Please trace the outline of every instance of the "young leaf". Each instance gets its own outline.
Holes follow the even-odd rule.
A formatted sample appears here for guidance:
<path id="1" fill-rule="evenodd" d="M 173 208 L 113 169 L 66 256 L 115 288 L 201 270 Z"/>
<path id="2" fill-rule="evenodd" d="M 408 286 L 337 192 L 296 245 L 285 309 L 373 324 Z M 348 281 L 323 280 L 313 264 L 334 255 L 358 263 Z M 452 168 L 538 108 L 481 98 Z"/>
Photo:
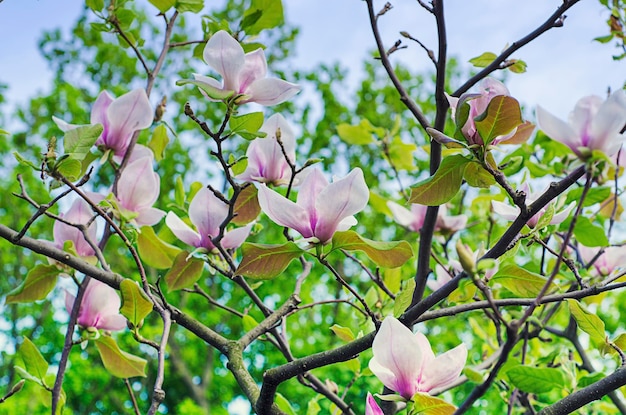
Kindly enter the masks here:
<path id="1" fill-rule="evenodd" d="M 158 269 L 166 269 L 171 267 L 175 257 L 182 251 L 180 249 L 163 241 L 157 236 L 152 227 L 145 226 L 140 229 L 137 242 L 138 250 L 141 259 L 148 265 Z"/>
<path id="2" fill-rule="evenodd" d="M 256 136 L 254 133 L 258 132 L 262 125 L 264 120 L 262 112 L 255 112 L 237 116 L 231 117 L 229 121 L 229 126 L 233 133 L 241 134 L 244 133 L 249 133 Z"/>
<path id="3" fill-rule="evenodd" d="M 440 205 L 449 201 L 458 191 L 462 183 L 465 170 L 469 160 L 460 155 L 454 155 L 448 157 L 443 160 L 439 168 L 434 175 L 418 183 L 412 187 L 409 202 L 432 206 Z"/>
<path id="4" fill-rule="evenodd" d="M 591 341 L 596 345 L 603 345 L 606 341 L 605 326 L 603 321 L 596 315 L 591 313 L 583 308 L 581 304 L 576 300 L 572 299 L 567 300 L 571 315 L 576 321 L 581 330 L 589 334 Z"/>
<path id="5" fill-rule="evenodd" d="M 196 86 L 206 93 L 210 98 L 217 100 L 224 100 L 232 96 L 235 93 L 232 90 L 226 91 L 220 89 L 212 86 L 206 83 L 193 80 L 177 80 L 176 85 L 180 86 L 184 85 L 191 84 Z"/>
<path id="6" fill-rule="evenodd" d="M 417 150 L 417 146 L 414 144 L 410 144 L 404 143 L 398 135 L 393 138 L 388 148 L 390 161 L 396 169 L 413 171 L 415 168 L 413 152 Z"/>
<path id="7" fill-rule="evenodd" d="M 247 332 L 251 330 L 256 327 L 259 323 L 253 317 L 248 314 L 244 314 L 242 317 L 242 323 L 243 329 Z"/>
<path id="8" fill-rule="evenodd" d="M 104 366 L 109 373 L 118 378 L 145 377 L 146 360 L 139 357 L 120 350 L 114 339 L 108 336 L 103 335 L 94 340 Z"/>
<path id="9" fill-rule="evenodd" d="M 497 137 L 511 133 L 515 128 L 523 123 L 519 103 L 516 99 L 509 96 L 500 95 L 492 98 L 485 112 L 479 116 L 475 118 L 475 123 L 477 131 L 485 144 L 489 144 Z"/>
<path id="10" fill-rule="evenodd" d="M 19 163 L 30 167 L 37 171 L 41 170 L 41 167 L 36 165 L 32 162 L 20 154 L 19 152 L 15 151 L 13 154 L 15 158 Z"/>
<path id="11" fill-rule="evenodd" d="M 103 131 L 103 127 L 100 123 L 93 125 L 85 125 L 66 131 L 64 137 L 64 151 L 72 158 L 78 160 L 83 160 L 90 151 Z"/>
<path id="12" fill-rule="evenodd" d="M 257 195 L 258 191 L 255 186 L 248 186 L 240 193 L 235 203 L 234 210 L 236 215 L 233 219 L 232 222 L 237 225 L 245 225 L 255 220 L 258 216 L 261 210 L 258 202 Z"/>
<path id="13" fill-rule="evenodd" d="M 50 292 L 55 287 L 60 270 L 56 266 L 39 264 L 28 273 L 24 282 L 18 287 L 6 296 L 6 304 L 15 303 L 26 303 L 44 299 Z"/>
<path id="14" fill-rule="evenodd" d="M 166 12 L 172 7 L 176 4 L 176 0 L 149 0 L 149 2 L 157 8 L 161 13 L 165 13 Z"/>
<path id="15" fill-rule="evenodd" d="M 275 402 L 278 407 L 279 408 L 285 413 L 289 415 L 296 415 L 296 413 L 292 407 L 289 401 L 284 396 L 279 393 L 277 393 L 275 397 Z"/>
<path id="16" fill-rule="evenodd" d="M 402 266 L 405 262 L 413 256 L 413 251 L 410 244 L 405 241 L 379 242 L 367 239 L 361 236 L 354 231 L 349 230 L 347 231 L 340 231 L 335 233 L 332 239 L 332 250 L 343 249 L 350 251 L 359 251 L 363 252 L 373 261 L 379 266 L 385 268 L 394 268 Z"/>
<path id="17" fill-rule="evenodd" d="M 404 312 L 411 303 L 416 284 L 414 279 L 412 278 L 407 280 L 405 288 L 397 295 L 394 304 L 394 317 L 398 317 L 404 313 Z"/>
<path id="18" fill-rule="evenodd" d="M 119 312 L 128 319 L 136 328 L 141 322 L 153 309 L 153 305 L 136 281 L 125 279 L 120 283 L 120 288 L 122 301 L 122 305 Z"/>
<path id="19" fill-rule="evenodd" d="M 153 151 L 155 158 L 157 162 L 161 161 L 164 155 L 165 148 L 169 142 L 169 138 L 167 134 L 167 130 L 164 124 L 159 124 L 155 129 L 147 146 Z"/>
<path id="20" fill-rule="evenodd" d="M 281 245 L 268 245 L 249 243 L 244 243 L 242 246 L 243 258 L 237 269 L 237 274 L 256 279 L 266 280 L 275 278 L 284 271 L 292 260 L 302 255 L 304 251 L 291 241 Z"/>
<path id="21" fill-rule="evenodd" d="M 587 247 L 605 247 L 609 245 L 609 241 L 603 228 L 599 226 L 592 224 L 588 218 L 583 216 L 578 216 L 574 229 L 574 234 L 578 242 Z"/>
<path id="22" fill-rule="evenodd" d="M 495 178 L 484 168 L 477 162 L 473 161 L 468 163 L 465 169 L 464 173 L 464 177 L 468 184 L 473 187 L 486 188 L 490 187 L 496 183 Z"/>
<path id="23" fill-rule="evenodd" d="M 177 0 L 175 6 L 176 10 L 181 13 L 186 12 L 198 13 L 201 12 L 204 6 L 204 0 Z"/>
<path id="24" fill-rule="evenodd" d="M 431 396 L 426 393 L 417 392 L 412 398 L 412 404 L 409 405 L 409 412 L 411 415 L 415 414 L 426 415 L 450 415 L 454 413 L 456 409 L 455 406 L 437 397 Z"/>
<path id="25" fill-rule="evenodd" d="M 164 278 L 170 291 L 181 290 L 179 289 L 190 287 L 201 277 L 204 266 L 204 262 L 201 260 L 193 257 L 189 257 L 189 253 L 185 251 L 181 251 L 175 258 L 172 266 Z"/>
<path id="26" fill-rule="evenodd" d="M 342 140 L 348 144 L 357 145 L 366 145 L 374 142 L 373 134 L 375 129 L 367 119 L 363 119 L 358 125 L 354 126 L 349 124 L 344 123 L 337 125 L 337 133 Z"/>
<path id="27" fill-rule="evenodd" d="M 512 63 L 506 68 L 510 71 L 514 73 L 525 73 L 527 68 L 527 65 L 525 61 L 518 59 L 511 59 L 508 63 Z"/>
<path id="28" fill-rule="evenodd" d="M 19 347 L 18 353 L 24 364 L 23 369 L 30 375 L 45 384 L 45 379 L 48 369 L 48 364 L 35 345 L 25 336 L 22 343 Z"/>
<path id="29" fill-rule="evenodd" d="M 508 370 L 506 374 L 513 385 L 517 388 L 525 392 L 538 394 L 548 392 L 554 389 L 563 389 L 569 386 L 563 373 L 560 369 L 552 368 L 540 368 L 518 365 Z"/>
<path id="30" fill-rule="evenodd" d="M 82 170 L 82 164 L 79 160 L 72 158 L 66 158 L 59 161 L 55 166 L 55 170 L 70 181 L 76 181 L 80 177 Z"/>
<path id="31" fill-rule="evenodd" d="M 340 326 L 340 325 L 335 324 L 329 328 L 337 337 L 346 342 L 354 341 L 355 337 L 351 329 L 347 327 Z"/>
<path id="32" fill-rule="evenodd" d="M 259 33 L 263 30 L 273 28 L 282 25 L 284 22 L 284 18 L 282 2 L 281 0 L 252 0 L 251 6 L 244 14 L 244 19 L 249 18 L 246 26 L 241 25 L 247 35 L 255 35 Z M 248 17 L 260 13 L 259 17 L 250 18 Z"/>
<path id="33" fill-rule="evenodd" d="M 479 56 L 473 58 L 469 60 L 469 64 L 470 63 L 476 67 L 478 67 L 482 68 L 487 66 L 493 62 L 496 58 L 497 57 L 495 53 L 489 52 L 485 52 Z"/>
<path id="34" fill-rule="evenodd" d="M 538 274 L 529 271 L 523 268 L 513 264 L 502 267 L 498 271 L 491 279 L 492 284 L 498 283 L 515 295 L 516 297 L 529 298 L 533 298 L 539 293 L 548 280 Z M 550 287 L 551 291 L 555 287 L 552 283 Z"/>

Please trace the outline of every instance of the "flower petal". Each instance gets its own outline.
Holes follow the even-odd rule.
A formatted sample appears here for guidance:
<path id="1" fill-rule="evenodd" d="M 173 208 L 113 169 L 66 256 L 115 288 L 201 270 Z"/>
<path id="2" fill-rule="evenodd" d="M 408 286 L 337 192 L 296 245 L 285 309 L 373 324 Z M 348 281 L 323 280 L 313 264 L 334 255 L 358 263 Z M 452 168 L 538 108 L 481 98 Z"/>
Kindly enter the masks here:
<path id="1" fill-rule="evenodd" d="M 254 81 L 247 89 L 245 94 L 251 96 L 240 103 L 251 102 L 255 102 L 261 105 L 268 106 L 279 104 L 289 99 L 299 92 L 301 88 L 297 85 L 277 78 L 264 78 Z"/>
<path id="2" fill-rule="evenodd" d="M 540 106 L 538 106 L 536 111 L 537 121 L 540 128 L 546 135 L 556 141 L 558 141 L 564 144 L 577 154 L 579 154 L 578 148 L 581 144 L 580 138 L 572 128 L 570 125 L 545 110 Z"/>
<path id="3" fill-rule="evenodd" d="M 427 392 L 435 388 L 443 388 L 453 382 L 458 378 L 466 363 L 468 351 L 465 345 L 462 342 L 460 345 L 434 358 L 431 364 L 425 365 L 422 372 L 422 381 L 420 387 L 421 390 Z"/>
<path id="4" fill-rule="evenodd" d="M 198 247 L 200 246 L 200 235 L 194 231 L 173 212 L 168 212 L 166 218 L 165 222 L 168 227 L 177 238 L 183 242 L 191 246 Z"/>
<path id="5" fill-rule="evenodd" d="M 244 227 L 234 229 L 226 232 L 222 241 L 222 246 L 227 249 L 236 248 L 240 246 L 246 240 L 249 235 L 254 223 L 250 223 Z"/>
<path id="6" fill-rule="evenodd" d="M 106 137 L 103 132 L 104 144 L 106 147 L 114 150 L 117 155 L 122 155 L 126 150 L 134 132 L 151 126 L 153 121 L 154 113 L 144 89 L 136 89 L 116 99 L 108 106 L 107 111 L 108 126 Z"/>
<path id="7" fill-rule="evenodd" d="M 513 207 L 505 203 L 497 201 L 491 201 L 492 208 L 495 213 L 505 219 L 511 221 L 515 220 L 520 213 L 519 207 Z"/>
<path id="8" fill-rule="evenodd" d="M 382 410 L 379 406 L 370 392 L 368 392 L 367 395 L 366 400 L 366 404 L 365 415 L 384 415 L 383 411 Z"/>
<path id="9" fill-rule="evenodd" d="M 139 215 L 135 218 L 134 217 L 135 223 L 139 226 L 152 226 L 156 224 L 164 217 L 166 213 L 162 210 L 155 208 L 146 208 L 139 211 Z"/>
<path id="10" fill-rule="evenodd" d="M 603 151 L 609 157 L 615 154 L 626 139 L 626 136 L 618 134 L 626 123 L 626 92 L 623 90 L 618 90 L 612 94 L 608 99 L 601 104 L 592 122 L 590 132 L 593 138 L 593 144 L 590 148 Z"/>
<path id="11" fill-rule="evenodd" d="M 266 58 L 263 49 L 259 48 L 254 51 L 250 52 L 245 55 L 245 63 L 239 73 L 239 90 L 236 92 L 247 94 L 247 88 L 256 80 L 264 78 L 267 73 L 267 67 Z"/>
<path id="12" fill-rule="evenodd" d="M 279 225 L 294 229 L 306 238 L 314 237 L 309 216 L 310 212 L 306 211 L 302 204 L 293 202 L 279 194 L 275 191 L 268 188 L 264 185 L 258 186 L 258 200 L 262 211 L 273 221 Z M 300 193 L 304 192 L 301 188 Z"/>
<path id="13" fill-rule="evenodd" d="M 412 211 L 392 201 L 388 201 L 387 206 L 391 212 L 396 223 L 404 227 L 409 227 L 416 218 Z M 421 226 L 419 226 L 418 231 Z"/>
<path id="14" fill-rule="evenodd" d="M 223 89 L 239 92 L 239 74 L 245 64 L 245 55 L 242 47 L 239 42 L 224 30 L 220 30 L 210 38 L 205 47 L 203 54 L 204 61 L 219 73 L 223 77 L 224 83 Z"/>
<path id="15" fill-rule="evenodd" d="M 190 204 L 189 209 L 189 217 L 191 221 L 197 229 L 202 241 L 200 245 L 208 249 L 213 249 L 213 245 L 209 238 L 216 237 L 219 233 L 220 226 L 224 221 L 228 215 L 228 206 L 222 200 L 218 199 L 212 191 L 205 187 L 197 192 Z"/>
<path id="16" fill-rule="evenodd" d="M 150 208 L 154 203 L 158 197 L 160 190 L 160 177 L 154 172 L 152 167 L 153 159 L 150 157 L 143 157 L 127 165 L 122 174 L 118 182 L 118 192 L 117 197 L 122 207 L 130 211 L 138 213 L 142 210 Z"/>

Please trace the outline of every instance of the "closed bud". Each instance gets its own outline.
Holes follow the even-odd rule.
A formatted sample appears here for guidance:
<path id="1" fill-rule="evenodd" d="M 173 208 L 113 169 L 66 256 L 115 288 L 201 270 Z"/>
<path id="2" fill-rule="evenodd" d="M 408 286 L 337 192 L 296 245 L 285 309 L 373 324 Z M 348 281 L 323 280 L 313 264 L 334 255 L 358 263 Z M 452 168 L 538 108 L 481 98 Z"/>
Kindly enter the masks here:
<path id="1" fill-rule="evenodd" d="M 476 274 L 476 265 L 475 261 L 474 254 L 460 239 L 456 245 L 457 255 L 464 271 L 471 275 Z"/>

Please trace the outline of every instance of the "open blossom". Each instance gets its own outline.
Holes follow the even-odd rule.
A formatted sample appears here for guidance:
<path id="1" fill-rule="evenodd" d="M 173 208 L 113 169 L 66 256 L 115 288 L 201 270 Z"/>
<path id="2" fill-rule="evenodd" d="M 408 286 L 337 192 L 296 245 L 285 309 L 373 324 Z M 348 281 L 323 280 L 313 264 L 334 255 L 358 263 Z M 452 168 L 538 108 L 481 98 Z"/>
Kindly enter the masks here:
<path id="1" fill-rule="evenodd" d="M 268 135 L 263 138 L 258 138 L 252 141 L 249 146 L 246 153 L 248 164 L 246 170 L 242 173 L 235 178 L 245 181 L 255 181 L 265 183 L 270 183 L 276 185 L 287 185 L 291 178 L 292 171 L 285 157 L 285 154 L 293 165 L 295 161 L 295 139 L 293 130 L 281 114 L 274 114 L 265 121 L 260 131 L 264 132 Z M 278 141 L 279 139 L 282 144 L 282 148 Z"/>
<path id="2" fill-rule="evenodd" d="M 417 204 L 412 204 L 410 210 L 390 200 L 387 205 L 397 223 L 415 232 L 419 232 L 423 226 L 428 206 Z M 435 226 L 435 230 L 452 233 L 465 228 L 467 221 L 467 215 L 447 216 L 447 209 L 445 205 L 440 205 Z"/>
<path id="3" fill-rule="evenodd" d="M 315 168 L 303 181 L 295 203 L 263 185 L 259 187 L 258 199 L 261 208 L 275 223 L 295 230 L 305 237 L 315 242 L 328 243 L 336 231 L 344 231 L 357 223 L 353 215 L 365 208 L 369 198 L 369 192 L 361 168 L 355 168 L 345 177 L 329 184 L 319 169 Z"/>
<path id="4" fill-rule="evenodd" d="M 189 218 L 198 231 L 194 231 L 173 212 L 169 212 L 166 217 L 166 224 L 178 239 L 196 248 L 204 248 L 210 251 L 216 249 L 211 239 L 219 235 L 220 226 L 228 216 L 229 207 L 207 188 L 202 188 L 196 194 L 190 203 L 189 208 Z M 221 242 L 222 247 L 227 249 L 239 247 L 248 236 L 253 225 L 252 223 L 244 227 L 225 232 L 224 236 Z"/>
<path id="5" fill-rule="evenodd" d="M 608 99 L 603 101 L 599 96 L 588 96 L 580 99 L 571 113 L 567 123 L 551 114 L 538 105 L 537 110 L 537 119 L 540 127 L 549 137 L 566 145 L 581 158 L 587 158 L 593 150 L 601 151 L 609 157 L 616 154 L 625 140 L 626 136 L 619 133 L 626 123 L 626 91 L 618 90 L 610 95 Z"/>
<path id="6" fill-rule="evenodd" d="M 83 297 L 78 316 L 77 323 L 84 328 L 93 328 L 114 331 L 121 330 L 126 327 L 126 318 L 122 316 L 119 312 L 121 301 L 115 290 L 109 286 L 95 279 L 91 279 L 88 284 Z M 68 312 L 71 312 L 75 300 L 75 296 L 66 291 L 65 305 Z"/>
<path id="7" fill-rule="evenodd" d="M 102 124 L 103 132 L 96 142 L 96 145 L 112 150 L 119 160 L 125 155 L 133 135 L 137 131 L 150 127 L 153 121 L 154 112 L 144 89 L 135 89 L 117 98 L 113 98 L 107 91 L 102 91 L 94 103 L 91 113 L 90 124 Z M 80 125 L 69 124 L 53 116 L 54 121 L 61 130 L 67 131 Z"/>
<path id="8" fill-rule="evenodd" d="M 266 78 L 267 72 L 267 63 L 263 49 L 258 49 L 246 54 L 238 41 L 225 31 L 220 30 L 211 37 L 207 43 L 203 53 L 204 61 L 221 75 L 223 79 L 222 83 L 210 77 L 194 74 L 195 81 L 202 84 L 204 89 L 214 90 L 218 96 L 231 91 L 237 96 L 236 103 L 241 104 L 249 102 L 255 102 L 261 105 L 275 105 L 283 102 L 295 95 L 300 89 L 297 85 L 275 78 Z M 217 100 L 206 95 L 213 101 Z"/>
<path id="9" fill-rule="evenodd" d="M 382 410 L 379 406 L 374 398 L 370 392 L 367 393 L 365 415 L 384 415 L 383 411 Z"/>
<path id="10" fill-rule="evenodd" d="M 151 226 L 159 222 L 166 213 L 161 210 L 152 207 L 159 195 L 160 191 L 160 178 L 157 173 L 153 171 L 152 165 L 153 161 L 152 157 L 146 156 L 129 163 L 123 171 L 118 183 L 117 190 L 117 199 L 119 203 L 119 207 L 137 215 L 133 218 L 133 222 L 140 226 Z"/>
<path id="11" fill-rule="evenodd" d="M 413 332 L 393 317 L 386 317 L 374 339 L 372 348 L 373 356 L 369 363 L 369 368 L 381 381 L 388 388 L 395 391 L 405 398 L 410 400 L 416 392 L 429 392 L 433 389 L 445 387 L 455 381 L 459 376 L 465 364 L 467 357 L 467 347 L 462 343 L 456 347 L 438 356 L 435 356 L 428 340 L 423 334 Z"/>
<path id="12" fill-rule="evenodd" d="M 518 217 L 521 211 L 519 207 L 515 206 L 511 206 L 505 203 L 497 201 L 492 201 L 492 207 L 494 212 L 506 220 L 513 221 Z M 563 222 L 569 215 L 575 206 L 575 202 L 574 201 L 560 211 L 554 214 L 549 224 L 553 225 Z M 530 228 L 534 228 L 537 224 L 539 220 L 545 213 L 548 206 L 555 203 L 554 199 L 549 204 L 545 206 L 536 214 L 528 220 L 527 224 Z M 540 197 L 543 192 L 535 193 L 531 193 L 529 187 L 525 184 L 522 189 L 527 194 L 526 201 L 527 205 L 531 205 L 536 200 Z"/>
<path id="13" fill-rule="evenodd" d="M 54 224 L 53 230 L 54 242 L 55 246 L 62 250 L 66 241 L 72 241 L 77 254 L 82 257 L 94 256 L 94 249 L 89 245 L 82 232 L 77 228 L 57 220 Z M 94 215 L 89 205 L 82 199 L 76 199 L 66 213 L 58 215 L 69 223 L 85 225 L 92 219 Z M 97 230 L 96 222 L 92 221 L 88 227 L 86 232 L 89 237 L 94 243 L 97 242 L 96 236 Z"/>
<path id="14" fill-rule="evenodd" d="M 593 263 L 593 267 L 598 274 L 602 276 L 608 276 L 617 268 L 626 266 L 624 259 L 626 256 L 626 246 L 613 246 L 604 249 L 604 252 L 600 255 L 597 258 Z M 585 265 L 594 259 L 599 251 L 598 249 L 591 248 L 580 245 L 578 248 L 579 253 Z"/>

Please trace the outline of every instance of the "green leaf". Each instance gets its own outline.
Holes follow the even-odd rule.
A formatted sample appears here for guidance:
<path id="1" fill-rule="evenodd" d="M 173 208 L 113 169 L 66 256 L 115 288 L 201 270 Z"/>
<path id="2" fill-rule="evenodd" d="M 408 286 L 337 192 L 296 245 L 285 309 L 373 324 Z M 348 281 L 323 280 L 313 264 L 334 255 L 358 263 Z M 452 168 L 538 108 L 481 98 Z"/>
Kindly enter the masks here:
<path id="1" fill-rule="evenodd" d="M 464 178 L 470 186 L 475 187 L 484 188 L 488 188 L 496 183 L 495 178 L 483 167 L 477 162 L 473 161 L 468 163 L 465 169 L 464 174 Z"/>
<path id="2" fill-rule="evenodd" d="M 542 229 L 548 226 L 552 220 L 554 216 L 555 212 L 555 205 L 554 203 L 550 203 L 547 207 L 545 211 L 540 217 L 535 227 L 536 230 Z"/>
<path id="3" fill-rule="evenodd" d="M 242 21 L 242 29 L 249 35 L 255 35 L 261 32 L 262 30 L 277 27 L 284 24 L 284 19 L 282 1 L 280 0 L 252 0 L 251 6 L 244 14 L 245 27 Z M 256 15 L 260 12 L 261 13 L 259 17 L 248 17 L 251 16 Z"/>
<path id="4" fill-rule="evenodd" d="M 609 43 L 613 38 L 614 37 L 613 34 L 609 34 L 609 35 L 597 37 L 592 40 L 599 42 L 600 43 Z"/>
<path id="5" fill-rule="evenodd" d="M 290 415 L 296 415 L 296 414 L 290 403 L 284 396 L 279 393 L 276 393 L 275 400 L 275 402 L 279 409 L 286 413 Z"/>
<path id="6" fill-rule="evenodd" d="M 198 13 L 203 10 L 204 4 L 204 0 L 176 0 L 175 7 L 177 11 L 181 13 L 186 12 Z"/>
<path id="7" fill-rule="evenodd" d="M 347 327 L 340 326 L 340 325 L 335 324 L 329 328 L 337 337 L 346 342 L 350 342 L 354 340 L 356 338 L 355 337 L 351 329 Z"/>
<path id="8" fill-rule="evenodd" d="M 306 415 L 318 415 L 322 409 L 318 402 L 318 398 L 317 397 L 313 399 L 308 401 Z"/>
<path id="9" fill-rule="evenodd" d="M 539 368 L 520 365 L 513 367 L 506 372 L 506 374 L 513 385 L 517 388 L 525 392 L 538 394 L 548 392 L 555 389 L 563 389 L 568 386 L 566 378 L 560 369 L 552 368 Z"/>
<path id="10" fill-rule="evenodd" d="M 405 262 L 413 256 L 413 251 L 410 244 L 406 241 L 379 242 L 370 240 L 361 236 L 353 230 L 335 232 L 332 239 L 332 250 L 341 249 L 349 251 L 359 251 L 363 252 L 373 261 L 379 266 L 385 268 L 394 268 L 402 266 Z"/>
<path id="11" fill-rule="evenodd" d="M 139 357 L 120 350 L 114 339 L 108 336 L 103 335 L 95 340 L 95 343 L 103 363 L 107 371 L 114 376 L 120 378 L 141 377 L 145 377 L 146 360 Z"/>
<path id="12" fill-rule="evenodd" d="M 525 61 L 517 59 L 512 59 L 507 62 L 512 63 L 506 68 L 510 71 L 514 73 L 525 73 L 527 68 L 527 65 Z"/>
<path id="13" fill-rule="evenodd" d="M 363 119 L 359 124 L 354 126 L 349 124 L 344 123 L 337 125 L 337 132 L 340 138 L 341 139 L 348 144 L 357 145 L 366 145 L 374 142 L 374 128 L 368 119 Z"/>
<path id="14" fill-rule="evenodd" d="M 403 314 L 408 307 L 411 303 L 416 284 L 414 279 L 412 278 L 407 280 L 405 288 L 397 294 L 394 304 L 394 317 L 398 317 Z"/>
<path id="15" fill-rule="evenodd" d="M 100 123 L 93 125 L 85 125 L 66 131 L 64 137 L 64 152 L 74 159 L 79 160 L 83 160 L 90 151 L 103 131 L 103 127 Z"/>
<path id="16" fill-rule="evenodd" d="M 124 316 L 136 327 L 140 325 L 142 321 L 153 309 L 153 305 L 144 292 L 139 286 L 137 282 L 129 279 L 124 279 L 120 284 L 120 288 L 122 301 L 122 305 L 119 312 Z"/>
<path id="17" fill-rule="evenodd" d="M 605 344 L 606 342 L 605 326 L 603 321 L 596 315 L 583 308 L 581 304 L 576 300 L 572 299 L 567 300 L 571 315 L 576 321 L 579 327 L 590 336 L 591 341 L 597 346 Z"/>
<path id="18" fill-rule="evenodd" d="M 26 337 L 24 337 L 23 341 L 18 350 L 18 354 L 21 358 L 24 364 L 23 370 L 31 376 L 41 381 L 42 384 L 45 384 L 45 379 L 48 369 L 48 364 L 42 355 L 32 341 Z"/>
<path id="19" fill-rule="evenodd" d="M 157 8 L 161 13 L 165 13 L 166 12 L 171 8 L 175 6 L 176 2 L 176 0 L 149 0 L 149 2 Z"/>
<path id="20" fill-rule="evenodd" d="M 494 53 L 490 52 L 486 52 L 478 56 L 473 58 L 469 60 L 469 63 L 476 67 L 482 68 L 487 66 L 493 62 L 497 57 L 498 56 Z"/>
<path id="21" fill-rule="evenodd" d="M 475 124 L 478 133 L 486 145 L 490 144 L 496 137 L 511 133 L 515 128 L 523 123 L 519 103 L 516 99 L 509 96 L 500 95 L 492 98 L 488 105 L 486 111 L 482 114 L 475 118 Z"/>
<path id="22" fill-rule="evenodd" d="M 244 243 L 242 246 L 243 258 L 237 269 L 237 274 L 256 279 L 266 280 L 275 278 L 286 269 L 290 262 L 303 254 L 303 250 L 291 241 L 281 245 L 268 245 L 249 243 Z"/>
<path id="23" fill-rule="evenodd" d="M 169 138 L 167 134 L 167 130 L 164 124 L 159 124 L 155 129 L 148 144 L 148 146 L 153 152 L 155 156 L 155 160 L 158 162 L 162 160 L 166 147 L 169 142 Z"/>
<path id="24" fill-rule="evenodd" d="M 443 159 L 442 163 L 434 175 L 418 183 L 412 187 L 409 202 L 432 206 L 440 205 L 447 202 L 454 197 L 460 188 L 463 180 L 464 172 L 469 160 L 460 155 L 453 155 Z"/>
<path id="25" fill-rule="evenodd" d="M 88 7 L 92 10 L 97 12 L 100 11 L 104 8 L 104 0 L 86 0 L 85 4 Z"/>
<path id="26" fill-rule="evenodd" d="M 30 167 L 37 171 L 41 171 L 41 167 L 36 165 L 32 162 L 23 156 L 18 152 L 16 151 L 17 152 L 13 152 L 13 154 L 15 158 L 18 162 L 19 163 Z"/>
<path id="27" fill-rule="evenodd" d="M 255 328 L 259 323 L 253 317 L 248 314 L 244 314 L 242 317 L 242 321 L 243 329 L 247 332 Z"/>
<path id="28" fill-rule="evenodd" d="M 587 207 L 599 203 L 606 201 L 612 194 L 612 189 L 608 186 L 602 186 L 600 187 L 593 187 L 589 189 L 583 202 L 583 207 Z M 584 188 L 580 187 L 581 188 L 576 188 L 568 192 L 567 197 L 565 203 L 566 205 L 574 201 L 578 204 L 582 195 Z"/>
<path id="29" fill-rule="evenodd" d="M 0 130 L 0 135 L 11 135 L 11 133 L 5 130 L 1 129 Z"/>
<path id="30" fill-rule="evenodd" d="M 234 91 L 226 91 L 216 87 L 210 85 L 206 83 L 194 80 L 178 80 L 175 84 L 181 86 L 191 84 L 196 86 L 206 93 L 210 98 L 217 100 L 224 100 L 230 98 L 234 93 Z"/>
<path id="31" fill-rule="evenodd" d="M 578 216 L 574 229 L 574 234 L 578 242 L 587 247 L 605 247 L 609 245 L 609 241 L 603 228 L 593 224 L 586 216 Z"/>
<path id="32" fill-rule="evenodd" d="M 232 132 L 240 135 L 246 139 L 253 139 L 259 136 L 258 132 L 263 124 L 264 118 L 262 112 L 254 112 L 238 116 L 231 117 L 229 121 L 229 126 Z"/>
<path id="33" fill-rule="evenodd" d="M 18 287 L 6 296 L 6 304 L 17 303 L 28 303 L 44 299 L 50 292 L 55 287 L 60 270 L 56 266 L 39 264 L 29 271 L 24 282 Z"/>
<path id="34" fill-rule="evenodd" d="M 395 136 L 388 148 L 390 161 L 396 169 L 413 171 L 415 168 L 413 152 L 417 150 L 417 146 L 414 144 L 407 144 L 403 142 L 399 136 Z"/>
<path id="35" fill-rule="evenodd" d="M 71 181 L 75 181 L 80 177 L 82 170 L 82 163 L 78 159 L 70 158 L 65 158 L 59 161 L 55 166 L 55 170 L 60 174 L 66 178 Z"/>
<path id="36" fill-rule="evenodd" d="M 532 298 L 538 295 L 548 280 L 540 275 L 529 271 L 517 265 L 512 264 L 501 267 L 494 276 L 490 280 L 492 284 L 497 283 L 501 285 L 517 297 L 528 298 Z M 554 283 L 550 285 L 550 290 L 555 289 Z"/>
<path id="37" fill-rule="evenodd" d="M 159 269 L 166 269 L 171 267 L 175 258 L 182 250 L 163 241 L 157 236 L 152 227 L 145 226 L 140 229 L 137 242 L 138 251 L 141 258 L 149 266 Z"/>
<path id="38" fill-rule="evenodd" d="M 204 262 L 201 260 L 194 257 L 190 257 L 188 252 L 182 250 L 175 258 L 172 266 L 164 278 L 170 291 L 181 290 L 179 289 L 191 287 L 201 276 L 204 266 Z"/>
<path id="39" fill-rule="evenodd" d="M 450 415 L 454 413 L 456 409 L 455 406 L 437 397 L 431 396 L 426 393 L 417 392 L 412 398 L 412 402 L 409 405 L 409 414 L 436 415 Z"/>
<path id="40" fill-rule="evenodd" d="M 231 222 L 238 225 L 245 225 L 255 220 L 261 211 L 257 196 L 258 191 L 255 186 L 248 186 L 240 193 L 235 203 L 234 210 L 236 215 Z"/>

